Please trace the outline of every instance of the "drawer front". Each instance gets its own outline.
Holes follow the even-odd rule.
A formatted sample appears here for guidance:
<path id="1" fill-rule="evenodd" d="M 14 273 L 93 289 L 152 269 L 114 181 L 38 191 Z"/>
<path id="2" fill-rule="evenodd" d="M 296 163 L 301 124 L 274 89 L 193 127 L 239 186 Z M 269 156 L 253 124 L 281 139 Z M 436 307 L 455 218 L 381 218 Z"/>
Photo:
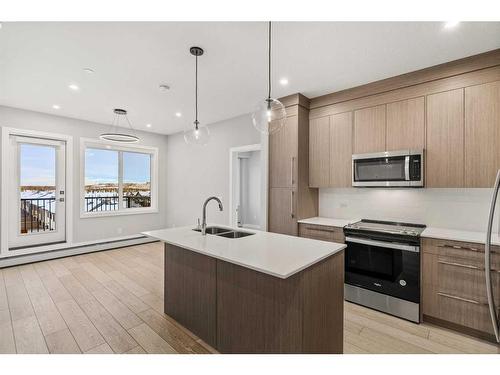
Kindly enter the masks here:
<path id="1" fill-rule="evenodd" d="M 471 264 L 471 262 L 463 262 L 459 259 L 446 257 L 438 257 L 437 262 L 437 270 L 438 274 L 437 283 L 437 288 L 440 293 L 449 294 L 463 298 L 470 301 L 474 301 L 478 304 L 487 304 L 487 299 L 484 264 Z M 498 290 L 500 278 L 498 269 L 491 272 L 494 288 L 494 290 Z"/>
<path id="2" fill-rule="evenodd" d="M 423 252 L 441 256 L 454 258 L 459 261 L 468 264 L 475 265 L 479 263 L 484 263 L 484 245 L 475 243 L 430 239 L 422 239 L 422 248 Z M 491 259 L 492 268 L 496 269 L 500 269 L 500 248 L 497 246 L 492 246 Z"/>
<path id="3" fill-rule="evenodd" d="M 473 255 L 459 253 L 459 256 L 444 256 L 443 253 L 454 254 L 458 251 L 464 252 L 466 250 L 451 248 L 439 248 L 440 255 L 429 252 L 424 252 L 423 257 L 422 277 L 423 283 L 423 311 L 425 315 L 491 334 L 493 333 L 487 301 L 484 265 L 484 253 L 480 253 L 481 257 L 476 257 L 477 253 Z M 500 270 L 493 268 L 492 275 L 493 289 L 497 306 L 500 302 Z"/>
<path id="4" fill-rule="evenodd" d="M 299 223 L 299 236 L 302 237 L 320 240 L 332 242 L 344 243 L 344 236 L 342 228 L 326 226 L 319 225 L 307 224 Z"/>
<path id="5" fill-rule="evenodd" d="M 494 333 L 487 304 L 482 303 L 478 303 L 474 300 L 468 300 L 455 295 L 438 292 L 437 294 L 439 310 L 439 314 L 438 318 L 466 327 L 491 334 Z"/>

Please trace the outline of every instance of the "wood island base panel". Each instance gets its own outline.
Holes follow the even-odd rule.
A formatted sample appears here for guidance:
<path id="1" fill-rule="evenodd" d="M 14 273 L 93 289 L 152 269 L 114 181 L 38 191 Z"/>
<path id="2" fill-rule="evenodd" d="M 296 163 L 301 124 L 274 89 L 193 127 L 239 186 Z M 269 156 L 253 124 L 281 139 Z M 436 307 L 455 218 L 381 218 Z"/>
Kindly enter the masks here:
<path id="1" fill-rule="evenodd" d="M 328 353 L 339 354 L 343 353 L 344 273 L 344 254 L 342 250 L 310 267 L 285 279 L 276 277 L 204 255 L 173 245 L 165 244 L 165 293 L 164 308 L 166 313 L 222 353 Z"/>

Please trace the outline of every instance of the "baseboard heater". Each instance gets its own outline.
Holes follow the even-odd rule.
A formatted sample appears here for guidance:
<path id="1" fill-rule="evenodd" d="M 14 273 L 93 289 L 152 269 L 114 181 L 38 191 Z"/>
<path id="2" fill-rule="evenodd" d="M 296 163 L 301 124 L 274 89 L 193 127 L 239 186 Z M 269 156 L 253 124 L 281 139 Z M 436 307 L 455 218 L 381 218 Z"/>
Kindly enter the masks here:
<path id="1" fill-rule="evenodd" d="M 26 254 L 13 256 L 0 259 L 0 268 L 36 262 L 82 254 L 119 248 L 154 242 L 159 242 L 156 240 L 142 235 L 137 237 L 125 239 L 114 240 L 82 245 L 70 246 L 65 248 L 43 251 L 31 254 Z"/>

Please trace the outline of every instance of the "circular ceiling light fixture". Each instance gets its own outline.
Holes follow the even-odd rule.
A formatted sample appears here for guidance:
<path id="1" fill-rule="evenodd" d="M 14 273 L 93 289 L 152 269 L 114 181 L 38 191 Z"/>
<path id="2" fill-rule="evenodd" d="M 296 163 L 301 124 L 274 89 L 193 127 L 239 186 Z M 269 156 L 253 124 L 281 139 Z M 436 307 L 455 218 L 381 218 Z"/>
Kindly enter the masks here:
<path id="1" fill-rule="evenodd" d="M 59 106 L 61 105 L 55 104 L 51 107 L 54 109 L 58 110 L 62 107 Z"/>
<path id="2" fill-rule="evenodd" d="M 272 30 L 270 21 L 268 24 L 268 94 L 267 98 L 261 101 L 256 105 L 252 114 L 252 122 L 254 127 L 263 134 L 268 135 L 279 131 L 284 125 L 286 117 L 286 111 L 284 105 L 278 100 L 271 97 L 271 32 Z"/>
<path id="3" fill-rule="evenodd" d="M 112 122 L 109 132 L 103 133 L 98 137 L 102 140 L 104 140 L 119 143 L 135 143 L 139 141 L 139 137 L 137 137 L 133 128 L 127 116 L 127 111 L 123 109 L 114 109 L 113 111 L 115 115 Z M 124 132 L 123 126 L 120 128 L 120 118 L 124 116 L 126 123 L 130 129 L 132 134 Z"/>
<path id="4" fill-rule="evenodd" d="M 175 116 L 179 118 L 182 117 L 182 113 L 181 112 L 177 112 L 176 111 Z"/>
<path id="5" fill-rule="evenodd" d="M 68 88 L 74 91 L 79 91 L 79 89 L 80 89 L 78 85 L 74 84 L 70 84 L 69 86 L 68 84 Z"/>
<path id="6" fill-rule="evenodd" d="M 191 47 L 190 52 L 195 58 L 195 116 L 194 127 L 189 126 L 189 128 L 184 131 L 184 139 L 187 144 L 201 145 L 205 145 L 208 143 L 210 136 L 209 128 L 205 125 L 201 125 L 198 119 L 198 57 L 203 55 L 204 52 L 202 48 L 198 47 Z"/>

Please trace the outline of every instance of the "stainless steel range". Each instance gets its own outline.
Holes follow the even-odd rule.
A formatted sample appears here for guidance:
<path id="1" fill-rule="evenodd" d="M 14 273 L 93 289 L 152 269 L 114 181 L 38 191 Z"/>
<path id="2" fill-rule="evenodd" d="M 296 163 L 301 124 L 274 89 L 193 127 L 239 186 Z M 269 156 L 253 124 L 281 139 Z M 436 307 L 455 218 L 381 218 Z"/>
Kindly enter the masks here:
<path id="1" fill-rule="evenodd" d="M 426 225 L 368 220 L 362 220 L 344 227 L 345 241 L 347 245 L 345 253 L 345 299 L 352 302 L 369 307 L 416 322 L 420 321 L 420 236 Z"/>

